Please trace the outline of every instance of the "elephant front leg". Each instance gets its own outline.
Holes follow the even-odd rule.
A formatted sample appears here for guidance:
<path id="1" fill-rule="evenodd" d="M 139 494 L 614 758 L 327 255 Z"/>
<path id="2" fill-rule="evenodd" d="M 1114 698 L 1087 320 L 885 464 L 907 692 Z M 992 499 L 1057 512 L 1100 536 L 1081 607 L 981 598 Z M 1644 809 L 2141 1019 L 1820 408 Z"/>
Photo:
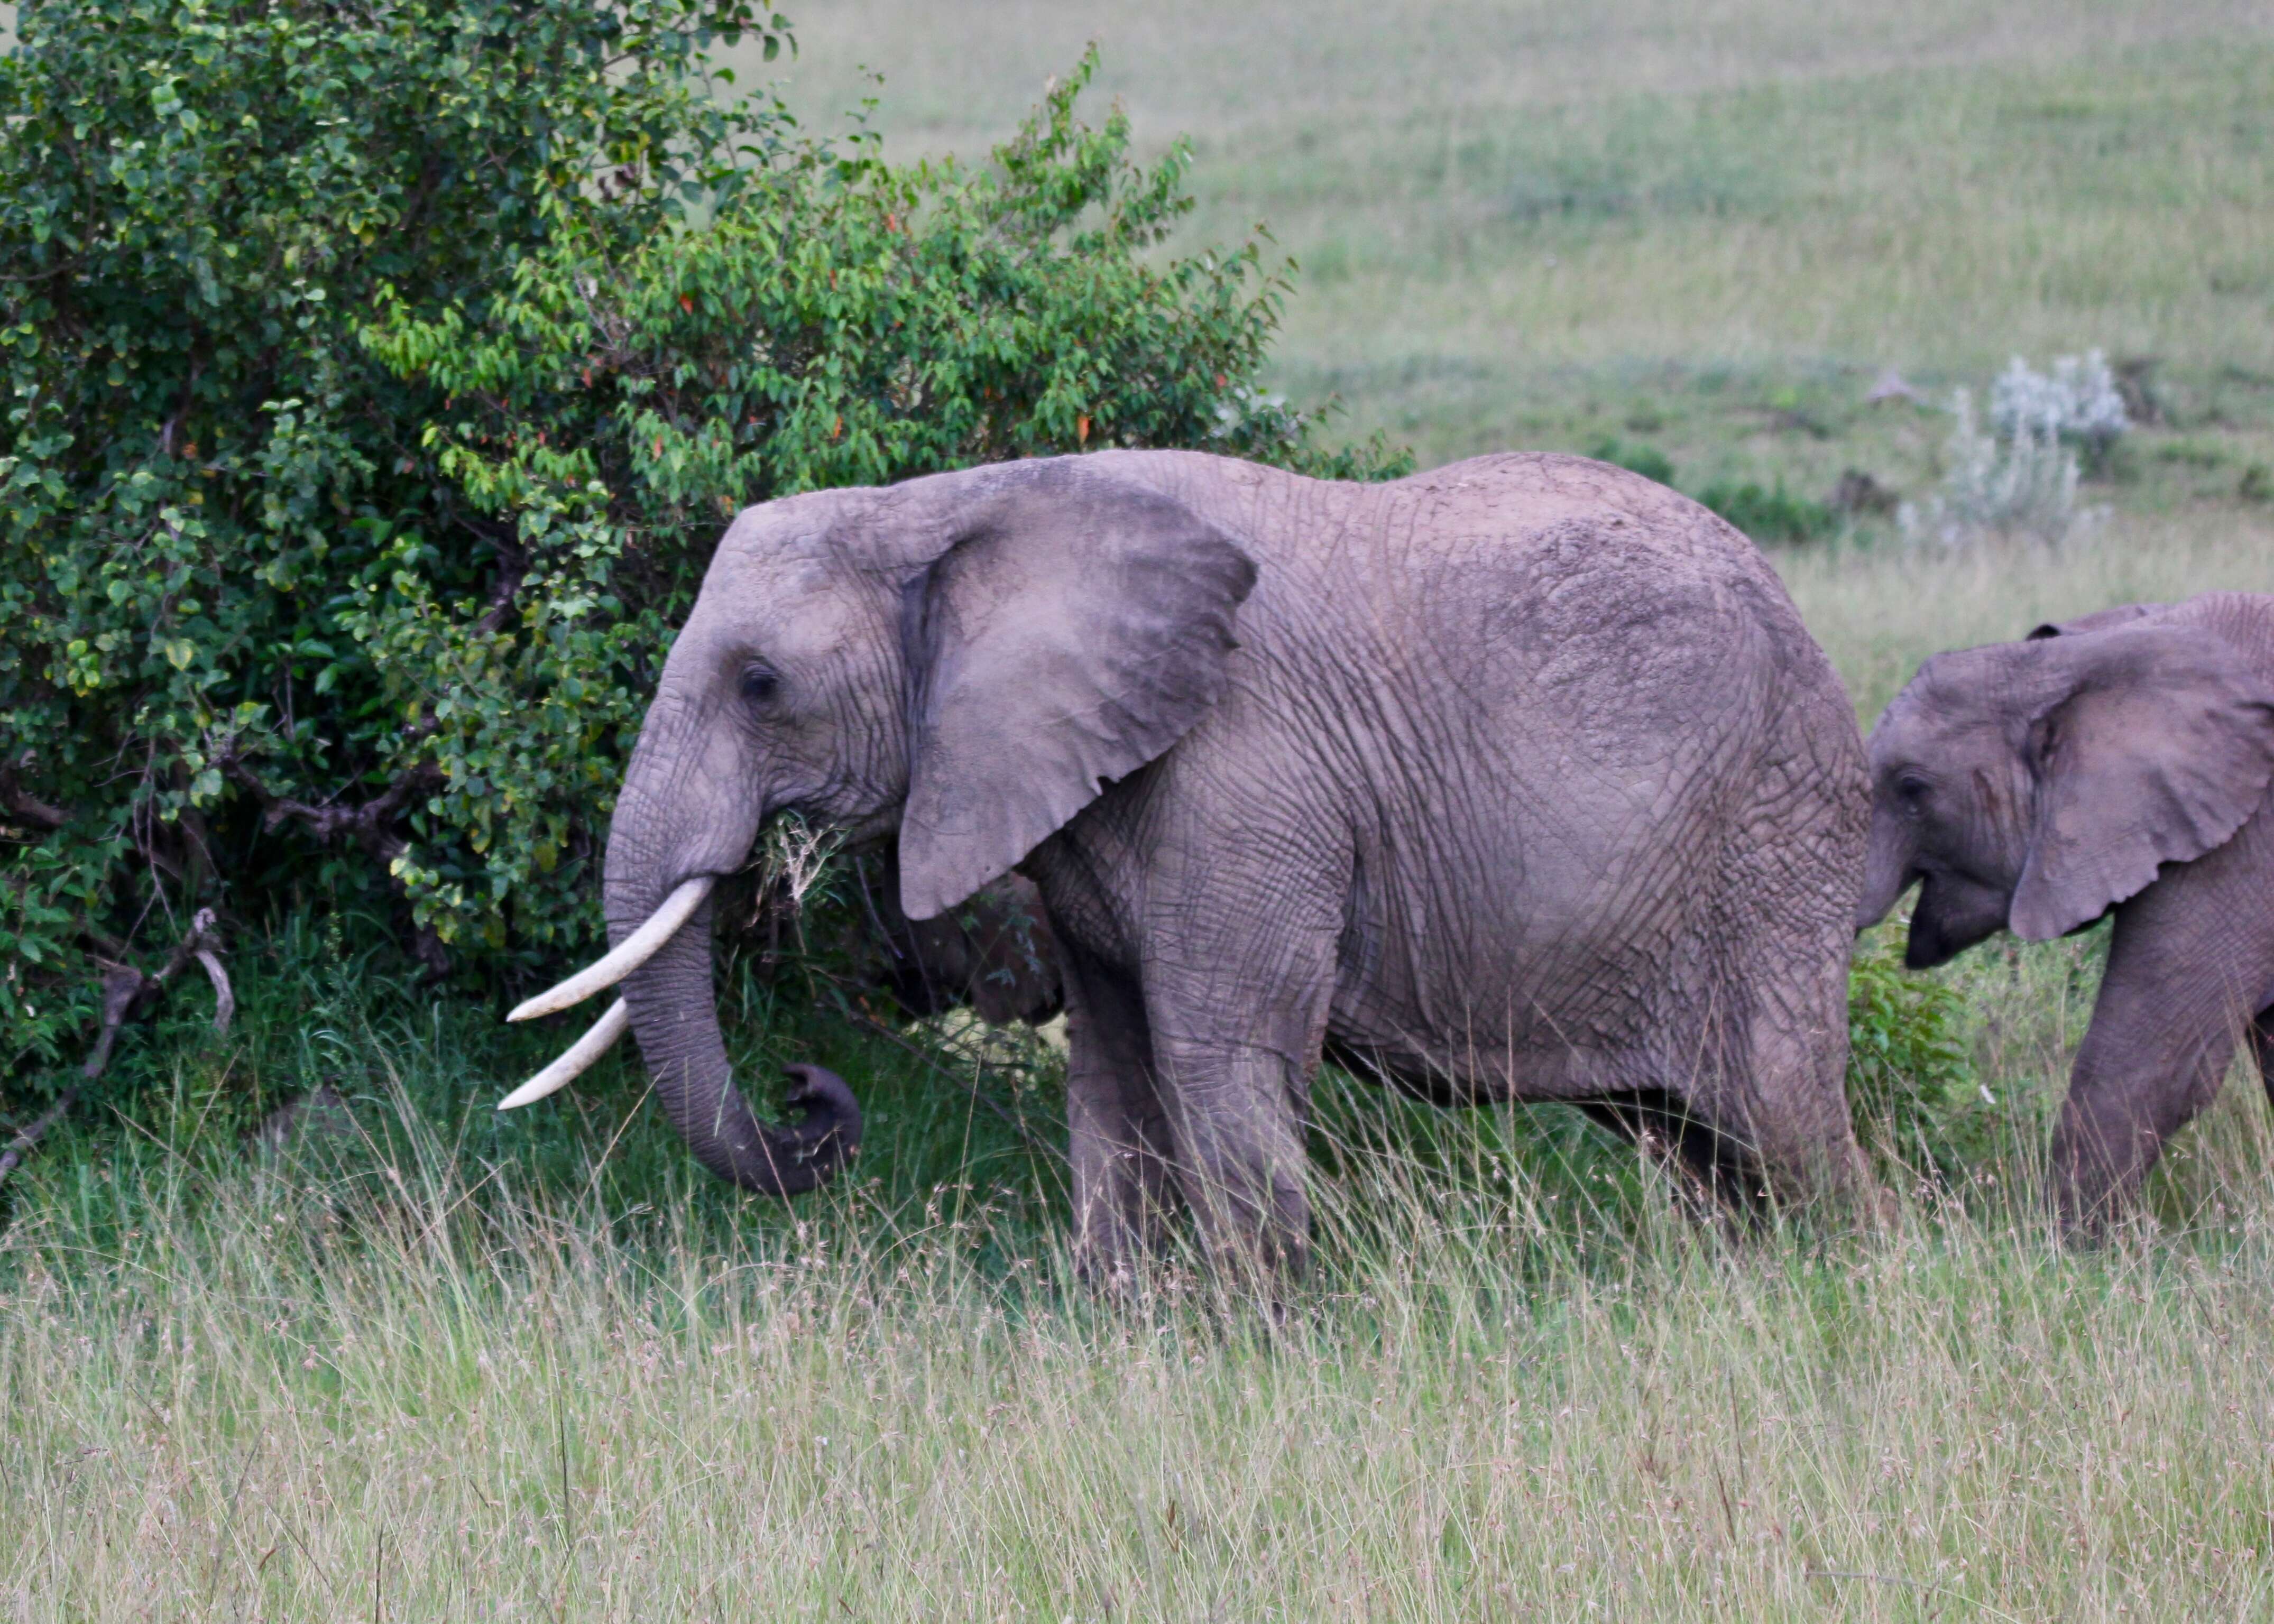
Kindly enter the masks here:
<path id="1" fill-rule="evenodd" d="M 1299 1056 L 1251 1044 L 1183 1039 L 1160 1044 L 1160 1069 L 1174 1149 L 1173 1167 L 1180 1191 L 1197 1219 L 1204 1248 L 1221 1278 L 1271 1294 L 1280 1281 L 1302 1277 L 1308 1266 L 1310 1221 L 1303 1124 L 1308 1071 Z"/>
<path id="2" fill-rule="evenodd" d="M 2134 1199 L 2168 1139 L 2213 1101 L 2240 1034 L 2253 1027 L 2253 998 L 2216 970 L 2232 957 L 2219 953 L 2215 916 L 2207 909 L 2181 912 L 2177 896 L 2157 897 L 2169 882 L 2119 910 L 2108 964 L 2053 1139 L 2051 1157 L 2056 1208 L 2066 1230 L 2096 1233 Z"/>
<path id="3" fill-rule="evenodd" d="M 1169 1128 L 1154 1081 L 1152 1049 L 1141 996 L 1134 982 L 1069 947 L 1062 953 L 1070 1051 L 1067 1093 L 1076 1266 L 1083 1278 L 1101 1283 L 1126 1283 L 1159 1236 L 1171 1185 Z"/>

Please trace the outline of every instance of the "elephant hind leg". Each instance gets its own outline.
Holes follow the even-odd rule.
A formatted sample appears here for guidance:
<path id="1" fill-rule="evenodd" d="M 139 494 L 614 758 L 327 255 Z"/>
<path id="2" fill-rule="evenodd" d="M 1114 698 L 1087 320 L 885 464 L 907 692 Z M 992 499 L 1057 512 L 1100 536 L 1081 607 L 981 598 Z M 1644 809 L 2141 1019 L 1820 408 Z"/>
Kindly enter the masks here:
<path id="1" fill-rule="evenodd" d="M 2269 1097 L 2270 1106 L 2274 1106 L 2274 1004 L 2258 1011 L 2251 1026 L 2250 1035 L 2253 1054 Z"/>
<path id="2" fill-rule="evenodd" d="M 1864 831 L 1844 799 L 1791 783 L 1781 773 L 1766 780 L 1778 793 L 1733 832 L 1694 952 L 1704 973 L 1696 994 L 1691 1041 L 1673 1079 L 1693 1115 L 1738 1142 L 1751 1162 L 1746 1199 L 1788 1213 L 1820 1205 L 1847 1208 L 1866 1223 L 1884 1222 L 1892 1213 L 1856 1138 L 1846 1093 L 1849 972 Z"/>
<path id="3" fill-rule="evenodd" d="M 1675 1176 L 1690 1214 L 1702 1221 L 1718 1211 L 1749 1221 L 1766 1216 L 1761 1176 L 1756 1161 L 1742 1140 L 1698 1118 L 1680 1097 L 1663 1089 L 1644 1089 L 1579 1104 L 1585 1116 L 1633 1145 Z"/>

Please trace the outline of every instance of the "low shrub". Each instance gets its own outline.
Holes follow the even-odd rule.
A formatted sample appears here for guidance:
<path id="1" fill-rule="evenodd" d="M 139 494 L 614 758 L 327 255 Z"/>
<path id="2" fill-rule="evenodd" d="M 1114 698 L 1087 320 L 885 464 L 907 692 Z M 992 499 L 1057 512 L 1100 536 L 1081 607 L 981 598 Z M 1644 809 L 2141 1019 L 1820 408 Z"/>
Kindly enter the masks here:
<path id="1" fill-rule="evenodd" d="M 2052 545 L 2063 541 L 2087 516 L 2076 500 L 2080 469 L 2075 455 L 2045 421 L 2019 418 L 2011 438 L 2001 440 L 1980 428 L 1969 392 L 1961 387 L 1952 397 L 1954 425 L 1945 449 L 1945 471 L 1940 488 L 1922 504 L 1904 504 L 1898 515 L 1899 527 L 1912 543 L 1931 542 L 1947 548 L 1963 548 L 1990 538 L 2027 537 Z"/>
<path id="2" fill-rule="evenodd" d="M 1837 530 L 1840 516 L 1825 504 L 1788 492 L 1781 477 L 1769 488 L 1754 482 L 1716 481 L 1698 492 L 1696 500 L 1758 542 L 1799 543 L 1819 539 Z"/>
<path id="3" fill-rule="evenodd" d="M 1672 485 L 1675 477 L 1675 464 L 1664 453 L 1648 445 L 1626 446 L 1614 437 L 1607 437 L 1595 444 L 1586 454 L 1593 458 L 1621 467 L 1663 485 Z"/>
<path id="4" fill-rule="evenodd" d="M 1980 1109 L 1990 1103 L 1973 1062 L 1969 1039 L 1967 999 L 1960 988 L 1946 979 L 1908 972 L 1902 966 L 1903 931 L 1891 927 L 1871 933 L 1859 943 L 1850 967 L 1848 1093 L 1859 1134 L 1876 1154 L 1924 1177 L 1943 1180 L 1985 1151 Z"/>
<path id="5" fill-rule="evenodd" d="M 2132 426 L 2122 388 L 2100 350 L 2056 358 L 2049 373 L 2037 373 L 2017 356 L 1992 387 L 1990 417 L 1999 438 L 2011 443 L 2030 434 L 2079 447 L 2087 467 L 2097 470 L 2106 467 L 2116 443 Z"/>
<path id="6" fill-rule="evenodd" d="M 727 97 L 704 70 L 714 46 L 755 33 L 778 49 L 784 25 L 743 0 L 411 0 L 385 8 L 94 0 L 25 11 L 0 80 L 11 163 L 0 175 L 0 365 L 9 388 L 0 476 L 0 1115 L 35 1106 L 94 1035 L 103 975 L 154 978 L 204 909 L 240 935 L 340 907 L 390 915 L 430 974 L 514 980 L 587 946 L 599 924 L 591 879 L 620 771 L 658 669 L 727 515 L 767 497 L 1014 457 L 1118 446 L 1200 446 L 1342 476 L 1396 471 L 1397 458 L 1314 450 L 1311 421 L 1257 387 L 1287 287 L 1256 247 L 1167 255 L 1162 238 L 1187 208 L 1183 148 L 1139 166 L 1119 112 L 1092 129 L 1075 114 L 1093 56 L 984 168 L 885 163 L 872 137 L 809 138 L 773 102 Z"/>

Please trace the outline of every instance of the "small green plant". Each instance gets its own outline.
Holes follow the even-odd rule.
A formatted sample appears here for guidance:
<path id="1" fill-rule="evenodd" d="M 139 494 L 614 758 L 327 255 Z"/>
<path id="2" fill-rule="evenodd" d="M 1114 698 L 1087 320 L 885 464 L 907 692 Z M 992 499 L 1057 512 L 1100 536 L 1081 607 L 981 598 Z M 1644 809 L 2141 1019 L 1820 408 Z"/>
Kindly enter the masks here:
<path id="1" fill-rule="evenodd" d="M 1781 477 L 1773 486 L 1765 487 L 1755 482 L 1715 481 L 1698 492 L 1696 500 L 1758 542 L 1800 543 L 1818 539 L 1834 532 L 1839 525 L 1838 515 L 1828 506 L 1788 491 Z"/>
<path id="2" fill-rule="evenodd" d="M 1849 992 L 1850 1049 L 1846 1087 L 1861 1137 L 1878 1152 L 1924 1176 L 1947 1177 L 1979 1146 L 1975 1116 L 1986 1094 L 1974 1066 L 1967 1034 L 1968 1004 L 1962 991 L 1947 980 L 1907 972 L 1901 965 L 1903 930 L 1897 926 L 1873 932 L 1860 943 L 1851 965 Z"/>
<path id="3" fill-rule="evenodd" d="M 2264 503 L 2274 500 L 2274 468 L 2264 462 L 2254 462 L 2245 468 L 2238 483 L 2237 494 L 2240 500 L 2251 503 Z"/>
<path id="4" fill-rule="evenodd" d="M 1649 445 L 1625 446 L 1615 437 L 1605 437 L 1592 447 L 1585 455 L 1599 460 L 1621 467 L 1663 485 L 1672 485 L 1675 471 L 1674 463 L 1664 453 Z"/>

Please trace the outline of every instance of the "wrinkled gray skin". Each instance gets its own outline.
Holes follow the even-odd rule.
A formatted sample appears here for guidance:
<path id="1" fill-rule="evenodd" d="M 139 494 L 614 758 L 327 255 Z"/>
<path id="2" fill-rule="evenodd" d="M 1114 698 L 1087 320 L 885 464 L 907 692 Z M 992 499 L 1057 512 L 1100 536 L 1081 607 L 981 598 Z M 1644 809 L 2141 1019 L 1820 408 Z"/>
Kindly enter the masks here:
<path id="1" fill-rule="evenodd" d="M 2055 1135 L 2052 1160 L 2058 1207 L 2070 1228 L 2096 1229 L 2135 1192 L 2169 1136 L 2211 1101 L 2240 1034 L 2249 1032 L 2263 1071 L 2274 1057 L 2274 597 L 2216 592 L 2172 605 L 2131 605 L 2037 629 L 2027 641 L 1946 654 L 1929 660 L 1880 718 L 1869 744 L 1875 800 L 1860 929 L 1879 921 L 1914 883 L 1922 886 L 1911 919 L 1906 961 L 1915 967 L 1936 966 L 2002 929 L 2044 941 L 2115 914 L 2106 971 Z"/>
<path id="2" fill-rule="evenodd" d="M 897 840 L 905 914 L 928 920 L 1015 865 L 1037 885 L 1058 942 L 1070 1026 L 1069 1126 L 1080 1257 L 1110 1274 L 1148 1241 L 1172 1191 L 1191 1205 L 1220 1259 L 1298 1268 L 1307 1242 L 1303 1124 L 1322 1051 L 1438 1101 L 1578 1101 L 1740 1201 L 1850 1189 L 1863 1175 L 1844 1101 L 1845 979 L 1866 813 L 1860 740 L 1841 686 L 1757 551 L 1704 508 L 1629 472 L 1570 456 L 1499 455 L 1387 485 L 1329 484 L 1197 453 L 1117 453 L 1025 462 L 770 502 L 736 518 L 670 657 L 621 792 L 606 860 L 606 913 L 619 941 L 682 880 L 740 866 L 763 820 L 783 808 Z M 706 1167 L 757 1189 L 778 1188 L 778 1161 L 732 1085 L 712 999 L 706 914 L 625 985 L 638 1040 L 673 1119 Z"/>

